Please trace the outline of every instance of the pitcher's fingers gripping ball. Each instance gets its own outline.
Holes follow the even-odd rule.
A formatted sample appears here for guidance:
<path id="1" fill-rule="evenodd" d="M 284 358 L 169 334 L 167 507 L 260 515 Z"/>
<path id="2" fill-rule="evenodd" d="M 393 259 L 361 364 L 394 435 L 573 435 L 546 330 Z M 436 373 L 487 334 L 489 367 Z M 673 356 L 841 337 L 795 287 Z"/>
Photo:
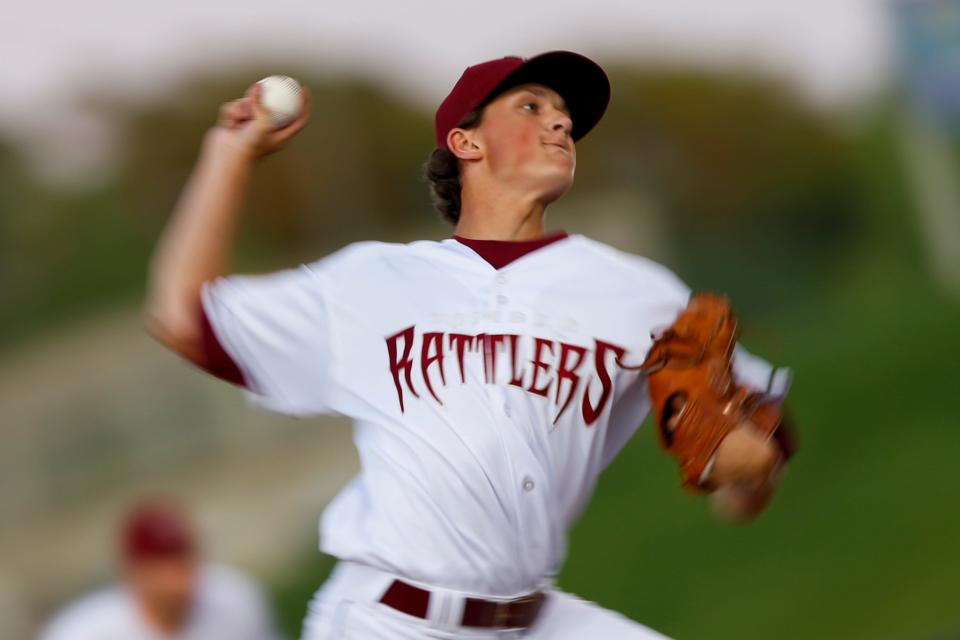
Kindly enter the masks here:
<path id="1" fill-rule="evenodd" d="M 305 127 L 310 117 L 311 97 L 308 89 L 290 77 L 277 75 L 268 77 L 251 85 L 246 91 L 243 97 L 226 103 L 220 107 L 217 125 L 208 135 L 226 138 L 232 146 L 239 147 L 255 158 L 260 158 L 278 151 L 294 136 Z"/>

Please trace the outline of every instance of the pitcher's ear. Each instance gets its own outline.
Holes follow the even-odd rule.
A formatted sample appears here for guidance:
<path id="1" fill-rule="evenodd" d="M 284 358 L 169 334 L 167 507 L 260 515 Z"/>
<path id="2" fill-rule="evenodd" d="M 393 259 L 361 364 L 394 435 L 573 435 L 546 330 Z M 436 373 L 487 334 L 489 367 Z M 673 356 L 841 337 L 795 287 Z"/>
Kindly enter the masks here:
<path id="1" fill-rule="evenodd" d="M 459 128 L 454 128 L 447 134 L 447 145 L 450 150 L 458 159 L 465 160 L 475 160 L 482 157 L 482 150 L 478 143 L 476 130 L 470 130 Z"/>

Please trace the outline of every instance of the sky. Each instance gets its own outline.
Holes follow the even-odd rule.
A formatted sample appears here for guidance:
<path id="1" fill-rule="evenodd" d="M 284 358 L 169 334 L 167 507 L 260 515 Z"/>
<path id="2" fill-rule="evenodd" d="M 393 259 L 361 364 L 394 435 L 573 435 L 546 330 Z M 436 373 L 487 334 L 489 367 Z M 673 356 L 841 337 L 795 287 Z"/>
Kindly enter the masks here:
<path id="1" fill-rule="evenodd" d="M 296 0 L 239 3 L 235 0 L 168 0 L 148 3 L 137 0 L 88 0 L 82 3 L 40 0 L 6 6 L 0 28 L 0 57 L 5 94 L 0 104 L 0 135 L 16 140 L 37 172 L 55 181 L 92 173 L 108 161 L 111 125 L 71 103 L 82 89 L 101 86 L 144 101 L 164 95 L 190 68 L 216 69 L 252 61 L 303 62 L 336 71 L 353 70 L 370 74 L 405 96 L 432 110 L 469 64 L 509 54 L 528 56 L 551 49 L 573 49 L 602 62 L 661 59 L 761 69 L 791 78 L 814 99 L 828 105 L 852 101 L 882 85 L 892 65 L 884 0 L 550 0 L 485 0 L 481 3 L 416 0 L 355 0 L 339 2 Z"/>

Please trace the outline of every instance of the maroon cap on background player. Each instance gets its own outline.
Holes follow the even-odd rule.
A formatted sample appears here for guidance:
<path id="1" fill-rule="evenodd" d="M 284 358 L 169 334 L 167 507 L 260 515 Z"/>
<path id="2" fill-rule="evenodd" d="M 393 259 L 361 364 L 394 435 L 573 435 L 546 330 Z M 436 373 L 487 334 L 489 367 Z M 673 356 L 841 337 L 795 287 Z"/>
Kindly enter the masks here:
<path id="1" fill-rule="evenodd" d="M 196 537 L 185 511 L 175 503 L 168 500 L 153 499 L 137 504 L 130 512 L 122 525 L 121 542 L 123 557 L 128 560 L 137 560 L 149 558 L 192 555 L 196 550 Z"/>
<path id="2" fill-rule="evenodd" d="M 605 72 L 598 64 L 579 54 L 567 51 L 551 51 L 527 59 L 511 56 L 480 63 L 467 68 L 449 94 L 438 107 L 435 116 L 435 133 L 437 146 L 447 149 L 446 138 L 450 130 L 456 127 L 467 114 L 490 101 L 509 88 L 526 83 L 542 84 L 556 91 L 565 101 L 573 123 L 572 136 L 574 141 L 580 139 L 596 125 L 604 114 L 610 99 L 610 84 Z"/>

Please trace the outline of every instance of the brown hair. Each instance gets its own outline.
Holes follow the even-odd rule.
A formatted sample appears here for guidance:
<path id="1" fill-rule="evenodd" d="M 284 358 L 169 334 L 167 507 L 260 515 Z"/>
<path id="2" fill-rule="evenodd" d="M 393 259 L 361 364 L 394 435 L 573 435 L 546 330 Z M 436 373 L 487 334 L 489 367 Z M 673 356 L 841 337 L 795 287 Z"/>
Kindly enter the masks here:
<path id="1" fill-rule="evenodd" d="M 429 189 L 434 208 L 439 214 L 441 218 L 454 225 L 458 222 L 460 216 L 461 198 L 460 165 L 458 158 L 448 149 L 444 147 L 436 147 L 431 152 L 423 167 L 423 176 L 429 183 Z M 466 129 L 472 129 L 480 125 L 482 118 L 483 106 L 467 114 L 456 127 Z"/>

